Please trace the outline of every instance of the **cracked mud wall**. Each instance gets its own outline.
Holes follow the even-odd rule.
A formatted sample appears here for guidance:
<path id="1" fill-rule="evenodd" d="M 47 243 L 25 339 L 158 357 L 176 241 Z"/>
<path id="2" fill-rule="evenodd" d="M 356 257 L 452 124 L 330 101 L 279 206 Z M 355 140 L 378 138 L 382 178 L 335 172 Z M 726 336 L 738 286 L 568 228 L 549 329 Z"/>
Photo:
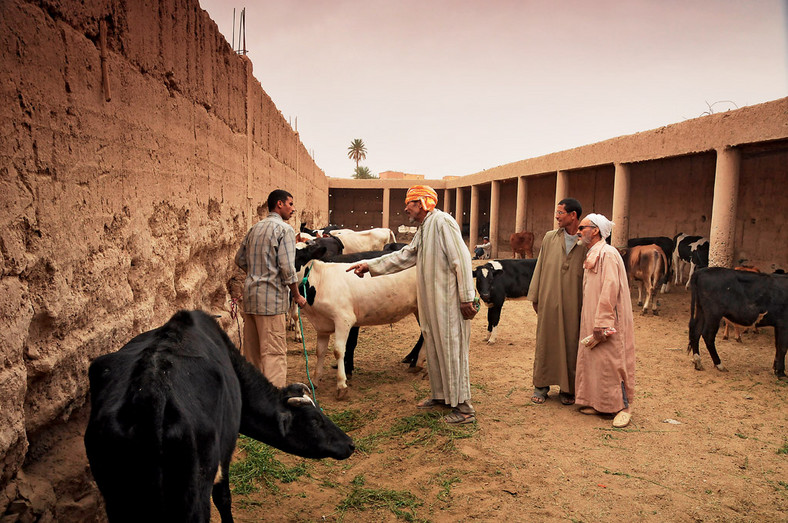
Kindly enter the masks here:
<path id="1" fill-rule="evenodd" d="M 253 75 L 251 61 L 236 55 L 196 0 L 147 1 L 7 0 L 0 3 L 0 303 L 2 366 L 0 370 L 0 514 L 49 514 L 60 520 L 81 514 L 91 489 L 74 484 L 70 495 L 56 476 L 78 472 L 89 482 L 81 441 L 89 362 L 98 355 L 118 349 L 134 335 L 164 323 L 178 308 L 202 308 L 221 315 L 223 324 L 236 339 L 234 322 L 229 322 L 230 285 L 237 273 L 232 259 L 243 234 L 264 212 L 264 199 L 274 187 L 293 192 L 301 219 L 311 224 L 328 222 L 328 181 Z M 110 102 L 102 85 L 99 20 L 105 21 Z M 72 445 L 82 459 L 53 458 L 61 445 Z"/>

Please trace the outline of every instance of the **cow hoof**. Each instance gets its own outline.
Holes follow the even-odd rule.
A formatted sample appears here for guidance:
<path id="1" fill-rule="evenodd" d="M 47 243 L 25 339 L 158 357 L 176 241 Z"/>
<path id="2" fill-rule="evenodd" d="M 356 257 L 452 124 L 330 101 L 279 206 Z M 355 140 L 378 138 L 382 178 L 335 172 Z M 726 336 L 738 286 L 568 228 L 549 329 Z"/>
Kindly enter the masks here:
<path id="1" fill-rule="evenodd" d="M 645 316 L 646 314 L 647 316 L 648 311 L 645 309 L 643 309 L 641 313 L 641 315 Z"/>
<path id="2" fill-rule="evenodd" d="M 336 398 L 338 400 L 343 400 L 347 399 L 348 393 L 348 389 L 346 388 L 339 388 L 341 389 L 337 389 Z"/>
<path id="3" fill-rule="evenodd" d="M 642 301 L 638 301 L 637 305 L 640 307 L 644 304 L 643 303 Z"/>
<path id="4" fill-rule="evenodd" d="M 722 364 L 717 364 L 719 365 L 715 365 L 718 371 L 723 372 L 728 372 L 728 369 L 723 366 Z"/>
<path id="5" fill-rule="evenodd" d="M 788 381 L 788 376 L 787 376 L 784 374 L 780 375 L 777 376 L 777 377 L 779 381 Z"/>
<path id="6" fill-rule="evenodd" d="M 699 356 L 694 356 L 693 358 L 693 362 L 696 370 L 700 371 L 704 370 L 704 369 Z"/>
<path id="7" fill-rule="evenodd" d="M 407 371 L 409 373 L 416 374 L 422 371 L 423 369 L 423 367 L 415 366 L 413 367 L 409 367 Z"/>
<path id="8" fill-rule="evenodd" d="M 659 316 L 659 311 L 657 310 L 653 310 L 653 315 L 655 316 Z"/>

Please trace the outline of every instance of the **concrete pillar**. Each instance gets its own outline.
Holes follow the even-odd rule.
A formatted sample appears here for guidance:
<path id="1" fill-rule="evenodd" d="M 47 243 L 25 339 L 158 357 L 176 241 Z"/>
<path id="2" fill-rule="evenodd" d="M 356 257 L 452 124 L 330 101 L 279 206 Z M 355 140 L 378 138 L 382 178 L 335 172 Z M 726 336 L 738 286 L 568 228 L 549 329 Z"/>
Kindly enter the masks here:
<path id="1" fill-rule="evenodd" d="M 475 245 L 478 244 L 479 209 L 479 187 L 476 185 L 471 185 L 471 192 L 470 215 L 470 225 L 468 245 L 472 252 Z"/>
<path id="2" fill-rule="evenodd" d="M 734 243 L 741 158 L 739 150 L 729 147 L 717 148 L 717 156 L 711 224 L 710 239 L 709 266 L 734 267 Z"/>
<path id="3" fill-rule="evenodd" d="M 383 191 L 382 214 L 382 228 L 389 228 L 390 220 L 390 188 L 384 188 Z"/>
<path id="4" fill-rule="evenodd" d="M 461 229 L 462 230 L 463 223 L 464 219 L 463 213 L 464 209 L 464 205 L 463 188 L 459 186 L 456 190 L 455 209 L 455 218 Z"/>
<path id="5" fill-rule="evenodd" d="M 559 201 L 569 196 L 568 177 L 567 171 L 559 170 L 556 176 L 556 185 L 555 204 L 553 210 L 554 212 L 557 206 Z"/>
<path id="6" fill-rule="evenodd" d="M 516 203 L 515 232 L 522 232 L 526 230 L 526 217 L 527 195 L 527 178 L 521 175 L 518 179 L 517 196 Z"/>
<path id="7" fill-rule="evenodd" d="M 615 163 L 615 169 L 612 220 L 615 224 L 612 234 L 611 243 L 615 248 L 626 247 L 629 236 L 629 212 L 630 190 L 630 166 L 626 164 Z"/>
<path id="8" fill-rule="evenodd" d="M 443 200 L 443 204 L 440 208 L 447 213 L 452 214 L 451 209 L 451 190 L 447 188 L 444 191 Z"/>
<path id="9" fill-rule="evenodd" d="M 500 181 L 495 180 L 491 182 L 490 214 L 490 226 L 489 235 L 491 243 L 491 258 L 498 258 L 499 243 L 499 215 L 500 193 Z"/>

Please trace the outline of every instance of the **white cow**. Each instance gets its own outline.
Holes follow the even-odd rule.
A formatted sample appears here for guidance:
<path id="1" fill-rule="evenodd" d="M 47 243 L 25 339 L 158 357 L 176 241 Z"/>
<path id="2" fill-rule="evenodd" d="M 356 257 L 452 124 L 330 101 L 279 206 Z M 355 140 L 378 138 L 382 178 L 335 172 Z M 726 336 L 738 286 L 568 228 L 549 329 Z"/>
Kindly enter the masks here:
<path id="1" fill-rule="evenodd" d="M 394 234 L 389 228 L 375 228 L 362 231 L 353 231 L 349 229 L 342 229 L 331 231 L 329 234 L 340 239 L 344 247 L 343 254 L 350 254 L 360 252 L 382 250 L 387 243 L 395 243 L 396 239 Z"/>
<path id="2" fill-rule="evenodd" d="M 318 383 L 322 377 L 325 356 L 331 334 L 335 334 L 334 353 L 337 363 L 337 399 L 344 399 L 347 395 L 347 380 L 344 364 L 345 347 L 350 329 L 354 326 L 384 325 L 396 322 L 410 314 L 417 315 L 416 283 L 416 267 L 392 274 L 373 277 L 367 274 L 362 279 L 347 270 L 352 263 L 328 263 L 312 260 L 302 269 L 301 280 L 305 271 L 309 270 L 305 294 L 308 304 L 301 309 L 317 332 L 317 367 L 315 373 Z M 421 360 L 425 358 L 423 350 Z"/>

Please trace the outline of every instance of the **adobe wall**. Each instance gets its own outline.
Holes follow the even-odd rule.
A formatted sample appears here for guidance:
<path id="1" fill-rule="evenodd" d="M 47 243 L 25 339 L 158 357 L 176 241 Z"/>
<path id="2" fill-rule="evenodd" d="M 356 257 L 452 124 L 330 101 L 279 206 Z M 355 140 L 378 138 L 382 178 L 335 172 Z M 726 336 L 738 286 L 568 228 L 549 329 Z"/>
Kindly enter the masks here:
<path id="1" fill-rule="evenodd" d="M 248 228 L 263 212 L 260 203 L 276 186 L 292 192 L 305 221 L 322 222 L 328 219 L 328 181 L 253 75 L 250 61 L 236 55 L 196 0 L 178 0 L 153 4 L 115 0 L 6 0 L 0 3 L 0 172 L 0 327 L 0 356 L 5 363 L 0 369 L 0 518 L 8 510 L 47 519 L 82 520 L 94 501 L 84 458 L 57 459 L 59 445 L 69 444 L 81 453 L 81 428 L 68 431 L 69 422 L 84 423 L 88 363 L 96 356 L 116 350 L 136 334 L 164 323 L 178 308 L 200 308 L 222 315 L 222 323 L 236 340 L 235 322 L 229 321 L 230 285 L 235 282 L 234 251 Z M 102 86 L 98 20 L 106 20 L 110 102 Z"/>

